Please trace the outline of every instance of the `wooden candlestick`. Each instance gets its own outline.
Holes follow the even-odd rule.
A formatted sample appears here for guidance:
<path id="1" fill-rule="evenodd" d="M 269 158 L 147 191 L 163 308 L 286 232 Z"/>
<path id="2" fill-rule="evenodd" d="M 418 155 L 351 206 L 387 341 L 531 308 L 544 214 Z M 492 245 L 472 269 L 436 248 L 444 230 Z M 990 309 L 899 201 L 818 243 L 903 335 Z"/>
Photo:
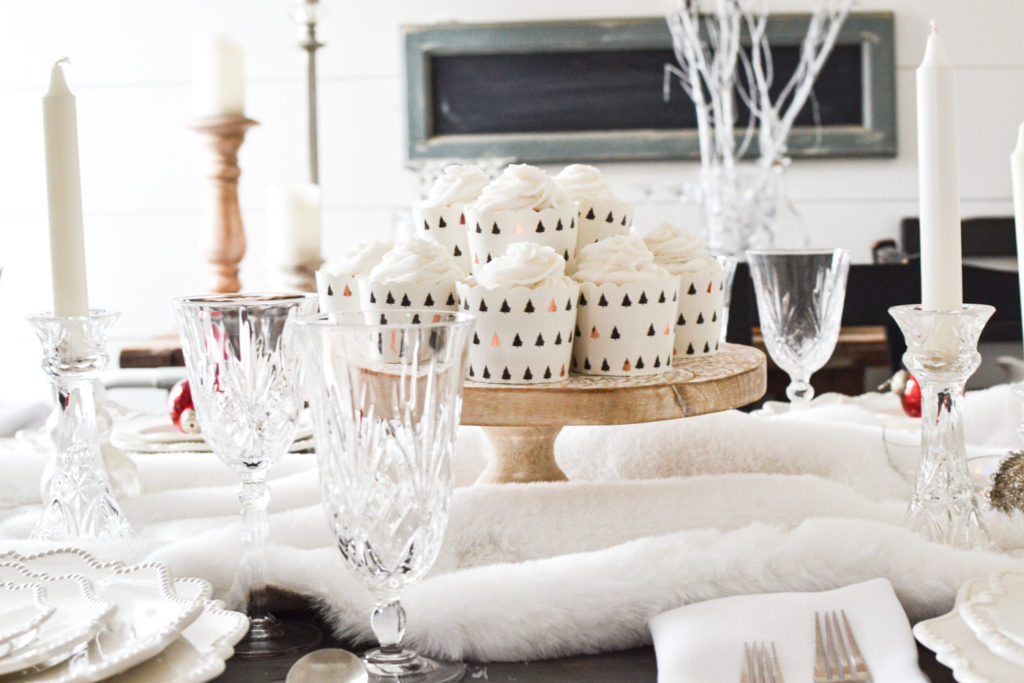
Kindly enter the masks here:
<path id="1" fill-rule="evenodd" d="M 241 171 L 237 161 L 237 155 L 247 130 L 258 123 L 244 116 L 223 116 L 195 119 L 190 126 L 200 133 L 207 143 L 209 152 L 207 169 L 208 187 L 204 235 L 202 239 L 202 253 L 209 266 L 207 290 L 214 293 L 234 293 L 240 291 L 239 264 L 246 251 L 246 239 L 241 217 L 238 196 L 238 181 Z"/>

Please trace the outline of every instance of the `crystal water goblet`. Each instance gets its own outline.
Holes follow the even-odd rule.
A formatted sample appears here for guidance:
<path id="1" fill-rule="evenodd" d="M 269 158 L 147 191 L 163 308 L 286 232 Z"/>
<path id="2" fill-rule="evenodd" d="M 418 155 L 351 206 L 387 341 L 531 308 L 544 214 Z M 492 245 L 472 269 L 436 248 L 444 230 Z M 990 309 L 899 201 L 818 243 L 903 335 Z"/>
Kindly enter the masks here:
<path id="1" fill-rule="evenodd" d="M 839 335 L 850 259 L 846 249 L 780 249 L 776 250 L 752 250 L 747 253 L 756 295 L 761 330 L 765 345 L 773 361 L 790 376 L 790 382 L 786 390 L 787 397 L 794 405 L 807 405 L 813 397 L 814 390 L 810 383 L 811 375 L 823 366 L 832 355 Z"/>
<path id="2" fill-rule="evenodd" d="M 376 597 L 370 623 L 380 645 L 363 655 L 371 681 L 457 681 L 464 672 L 464 665 L 434 661 L 402 645 L 406 616 L 399 599 L 402 588 L 420 580 L 431 569 L 441 548 L 454 482 L 454 448 L 461 411 L 461 390 L 467 367 L 467 344 L 474 319 L 465 313 L 425 310 L 337 313 L 303 319 L 299 325 L 316 445 L 325 514 L 349 569 Z"/>
<path id="3" fill-rule="evenodd" d="M 250 628 L 245 638 L 235 646 L 235 655 L 257 657 L 296 652 L 313 646 L 322 638 L 318 629 L 308 624 L 278 620 L 266 609 L 265 550 L 269 529 L 267 515 L 270 493 L 266 480 L 269 468 L 285 453 L 295 437 L 299 413 L 304 403 L 300 364 L 294 341 L 295 318 L 316 312 L 316 295 L 292 294 L 229 294 L 179 298 L 174 301 L 191 391 L 201 432 L 217 456 L 241 477 L 242 539 L 244 551 L 238 579 L 246 599 Z"/>

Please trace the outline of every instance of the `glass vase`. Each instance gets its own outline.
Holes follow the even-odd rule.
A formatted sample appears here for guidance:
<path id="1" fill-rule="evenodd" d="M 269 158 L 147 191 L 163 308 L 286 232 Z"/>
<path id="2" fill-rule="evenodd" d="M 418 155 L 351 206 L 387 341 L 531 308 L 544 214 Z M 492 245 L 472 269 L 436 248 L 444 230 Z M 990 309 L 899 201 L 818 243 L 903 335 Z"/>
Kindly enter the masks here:
<path id="1" fill-rule="evenodd" d="M 106 343 L 109 330 L 118 317 L 117 313 L 91 309 L 87 316 L 61 317 L 45 314 L 29 316 L 28 320 L 35 330 L 43 349 L 43 368 L 53 384 L 57 403 L 57 417 L 54 438 L 57 454 L 44 509 L 32 533 L 32 539 L 51 540 L 124 538 L 134 536 L 134 531 L 118 506 L 104 464 L 98 437 L 94 384 L 106 362 Z"/>
<path id="2" fill-rule="evenodd" d="M 991 542 L 981 517 L 970 479 L 966 458 L 962 404 L 966 381 L 980 365 L 981 357 L 976 347 L 982 330 L 994 310 L 993 306 L 969 304 L 957 311 L 926 311 L 915 305 L 894 306 L 888 310 L 905 336 L 907 348 L 902 360 L 921 386 L 921 457 L 913 494 L 909 504 L 906 519 L 907 526 L 930 540 L 965 549 L 990 548 Z"/>

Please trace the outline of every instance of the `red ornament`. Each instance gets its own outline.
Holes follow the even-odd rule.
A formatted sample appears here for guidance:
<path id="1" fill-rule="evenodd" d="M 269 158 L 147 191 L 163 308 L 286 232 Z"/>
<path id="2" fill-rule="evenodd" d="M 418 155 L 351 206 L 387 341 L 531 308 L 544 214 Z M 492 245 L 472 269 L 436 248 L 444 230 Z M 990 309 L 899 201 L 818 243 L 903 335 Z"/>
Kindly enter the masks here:
<path id="1" fill-rule="evenodd" d="M 900 396 L 902 408 L 909 417 L 920 418 L 922 413 L 921 407 L 922 399 L 920 385 L 914 376 L 908 373 Z"/>
<path id="2" fill-rule="evenodd" d="M 168 404 L 171 418 L 173 423 L 181 432 L 189 434 L 199 434 L 200 428 L 196 416 L 188 380 L 186 379 L 178 382 L 170 391 Z"/>

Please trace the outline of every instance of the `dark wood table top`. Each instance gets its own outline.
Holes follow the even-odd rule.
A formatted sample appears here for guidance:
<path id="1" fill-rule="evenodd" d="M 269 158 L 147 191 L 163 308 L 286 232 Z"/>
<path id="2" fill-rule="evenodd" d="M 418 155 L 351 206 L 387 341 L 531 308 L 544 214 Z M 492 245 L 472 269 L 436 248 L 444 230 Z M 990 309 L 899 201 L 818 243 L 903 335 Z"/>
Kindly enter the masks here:
<path id="1" fill-rule="evenodd" d="M 653 647 L 643 647 L 620 651 L 525 662 L 468 663 L 465 681 L 482 680 L 493 682 L 516 681 L 522 683 L 571 683 L 577 681 L 591 683 L 657 683 L 657 671 Z M 228 661 L 226 672 L 215 680 L 224 683 L 268 683 L 285 680 L 288 670 L 301 654 L 276 658 L 243 660 L 236 658 Z M 920 667 L 932 683 L 953 683 L 954 679 L 950 670 L 936 661 L 932 652 L 918 643 Z M 358 649 L 333 637 L 323 622 L 310 610 L 278 613 L 280 617 L 316 623 L 324 633 L 324 641 L 317 647 L 330 647 L 358 651 Z"/>

